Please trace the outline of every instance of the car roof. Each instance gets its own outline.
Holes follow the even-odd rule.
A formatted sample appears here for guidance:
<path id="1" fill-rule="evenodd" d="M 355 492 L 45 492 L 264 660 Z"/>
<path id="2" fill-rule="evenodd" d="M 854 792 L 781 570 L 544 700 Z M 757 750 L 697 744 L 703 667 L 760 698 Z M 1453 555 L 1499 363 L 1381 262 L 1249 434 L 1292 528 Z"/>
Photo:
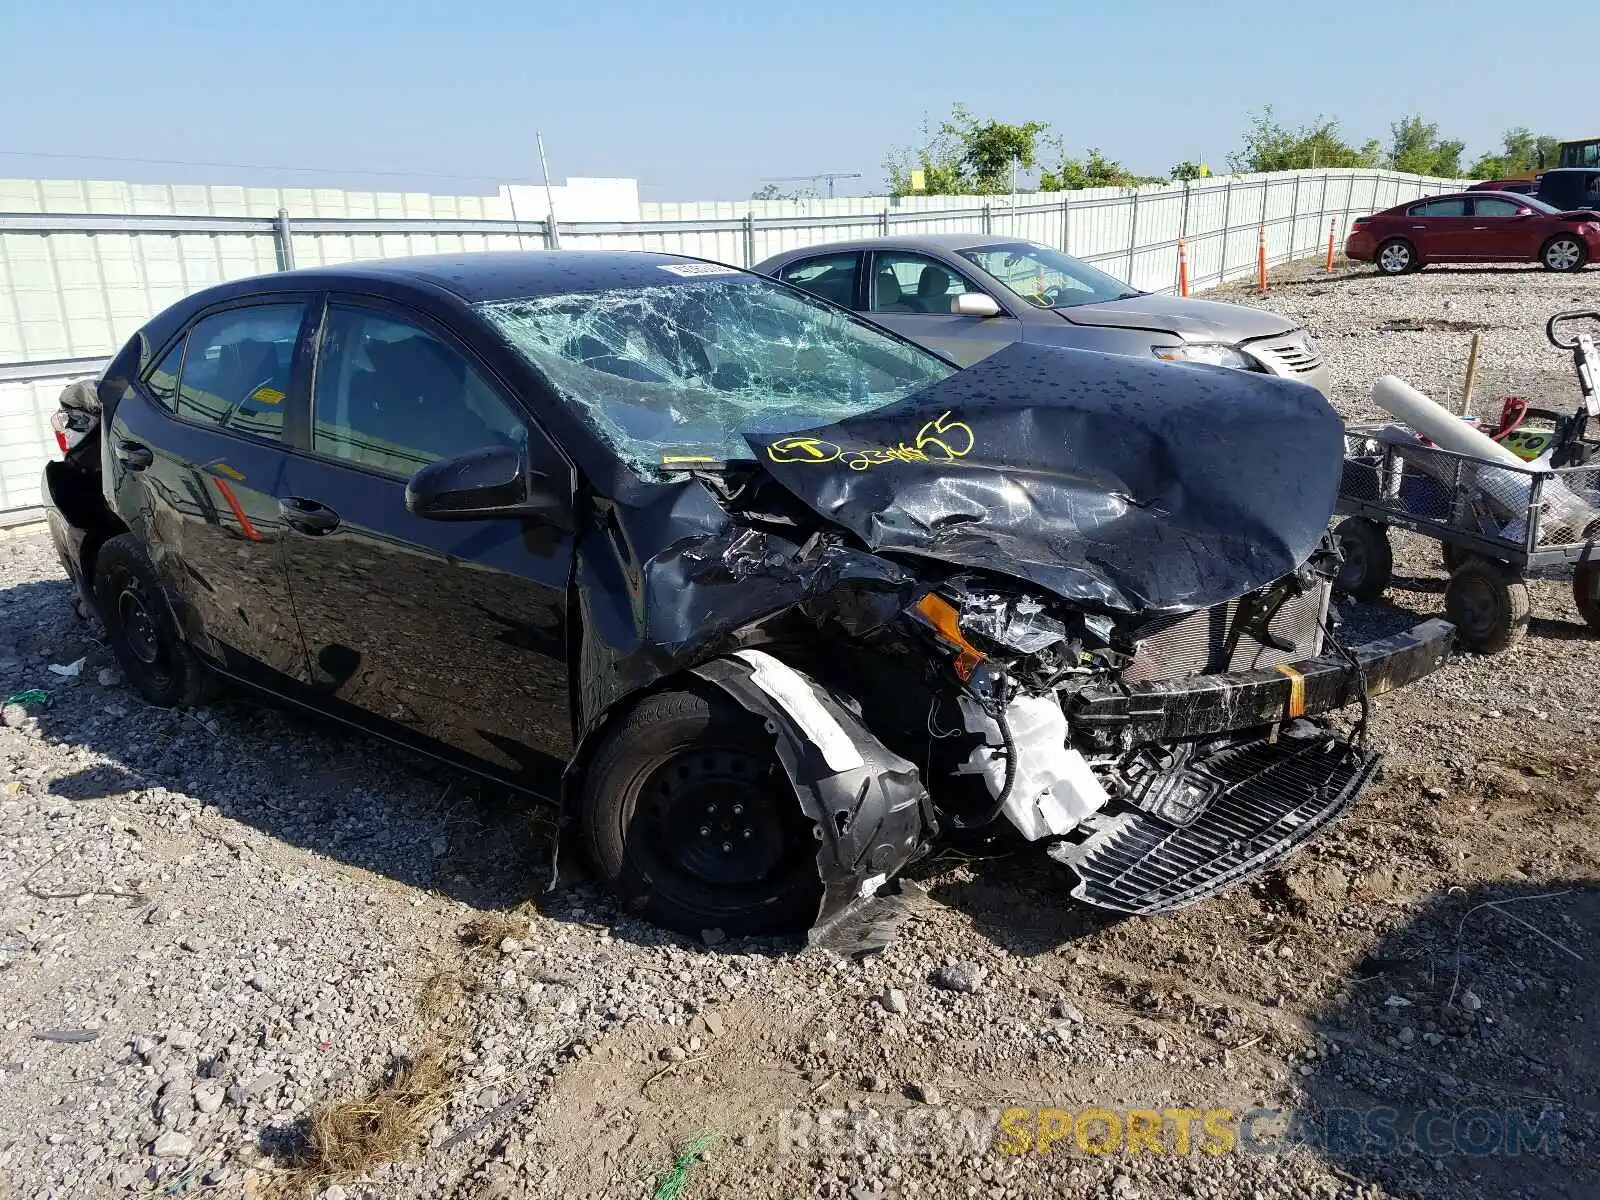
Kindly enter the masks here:
<path id="1" fill-rule="evenodd" d="M 1028 239 L 1010 235 L 971 233 L 948 233 L 877 237 L 833 242 L 819 243 L 774 255 L 773 259 L 786 259 L 818 253 L 828 253 L 867 249 L 892 249 L 950 252 L 986 246 L 1018 243 Z M 938 217 L 937 211 L 928 216 Z"/>
<path id="2" fill-rule="evenodd" d="M 566 251 L 532 250 L 465 253 L 375 260 L 285 272 L 264 277 L 276 291 L 294 287 L 299 281 L 324 286 L 385 280 L 401 284 L 423 284 L 447 291 L 470 304 L 573 292 L 690 282 L 694 278 L 663 269 L 706 261 L 679 255 L 638 251 Z M 720 265 L 723 271 L 744 274 L 742 269 Z"/>

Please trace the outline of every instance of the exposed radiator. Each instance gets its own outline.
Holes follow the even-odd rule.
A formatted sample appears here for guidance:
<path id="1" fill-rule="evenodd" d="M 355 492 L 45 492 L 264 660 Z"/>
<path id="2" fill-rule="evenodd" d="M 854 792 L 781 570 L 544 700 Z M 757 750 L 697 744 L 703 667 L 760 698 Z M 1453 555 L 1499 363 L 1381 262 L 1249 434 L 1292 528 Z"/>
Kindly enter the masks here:
<path id="1" fill-rule="evenodd" d="M 1300 594 L 1288 597 L 1268 624 L 1269 633 L 1293 647 L 1289 651 L 1261 642 L 1248 629 L 1238 628 L 1241 603 L 1236 599 L 1200 612 L 1155 620 L 1142 630 L 1133 661 L 1120 677 L 1127 682 L 1155 682 L 1197 675 L 1273 667 L 1320 654 L 1323 637 L 1322 630 L 1331 597 L 1331 582 L 1324 580 Z"/>

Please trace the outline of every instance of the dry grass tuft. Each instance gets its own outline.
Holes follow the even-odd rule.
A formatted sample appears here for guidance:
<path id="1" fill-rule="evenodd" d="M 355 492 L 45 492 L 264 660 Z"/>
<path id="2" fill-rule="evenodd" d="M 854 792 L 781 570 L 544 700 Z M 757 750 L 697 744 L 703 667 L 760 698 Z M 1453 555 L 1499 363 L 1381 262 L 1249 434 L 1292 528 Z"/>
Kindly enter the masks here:
<path id="1" fill-rule="evenodd" d="M 310 1114 L 304 1147 L 289 1173 L 289 1194 L 309 1195 L 331 1184 L 351 1181 L 380 1165 L 409 1158 L 443 1108 L 456 1076 L 446 1047 L 436 1042 L 424 1044 L 413 1058 L 394 1061 L 385 1081 L 363 1096 L 322 1103 Z"/>
<path id="2" fill-rule="evenodd" d="M 520 920 L 505 913 L 491 912 L 475 917 L 463 927 L 460 936 L 461 943 L 468 948 L 494 950 L 507 938 L 522 940 L 529 934 L 526 919 Z"/>
<path id="3" fill-rule="evenodd" d="M 426 1021 L 436 1024 L 453 1015 L 470 990 L 456 971 L 442 969 L 436 971 L 425 980 L 418 998 L 418 1008 L 421 1015 Z"/>

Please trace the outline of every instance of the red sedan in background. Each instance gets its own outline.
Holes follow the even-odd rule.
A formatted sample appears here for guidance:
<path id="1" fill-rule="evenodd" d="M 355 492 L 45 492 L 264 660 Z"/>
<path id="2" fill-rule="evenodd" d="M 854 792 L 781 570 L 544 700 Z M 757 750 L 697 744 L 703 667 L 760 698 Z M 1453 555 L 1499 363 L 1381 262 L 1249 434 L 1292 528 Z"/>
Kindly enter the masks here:
<path id="1" fill-rule="evenodd" d="M 1438 262 L 1520 261 L 1537 262 L 1552 271 L 1573 271 L 1600 255 L 1600 214 L 1590 211 L 1562 212 L 1532 196 L 1486 191 L 1471 191 L 1417 200 L 1353 222 L 1344 250 L 1350 259 L 1375 262 L 1382 273 L 1398 275 Z"/>

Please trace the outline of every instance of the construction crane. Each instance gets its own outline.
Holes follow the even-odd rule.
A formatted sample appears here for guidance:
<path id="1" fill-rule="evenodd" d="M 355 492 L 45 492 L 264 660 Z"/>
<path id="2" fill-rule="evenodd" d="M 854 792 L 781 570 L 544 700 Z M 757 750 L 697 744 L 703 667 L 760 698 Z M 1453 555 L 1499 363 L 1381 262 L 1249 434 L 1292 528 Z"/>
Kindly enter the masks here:
<path id="1" fill-rule="evenodd" d="M 835 192 L 835 181 L 839 179 L 857 179 L 862 178 L 862 174 L 857 172 L 823 172 L 805 176 L 763 178 L 762 183 L 806 182 L 811 184 L 821 180 L 827 180 L 828 198 L 834 198 Z"/>

